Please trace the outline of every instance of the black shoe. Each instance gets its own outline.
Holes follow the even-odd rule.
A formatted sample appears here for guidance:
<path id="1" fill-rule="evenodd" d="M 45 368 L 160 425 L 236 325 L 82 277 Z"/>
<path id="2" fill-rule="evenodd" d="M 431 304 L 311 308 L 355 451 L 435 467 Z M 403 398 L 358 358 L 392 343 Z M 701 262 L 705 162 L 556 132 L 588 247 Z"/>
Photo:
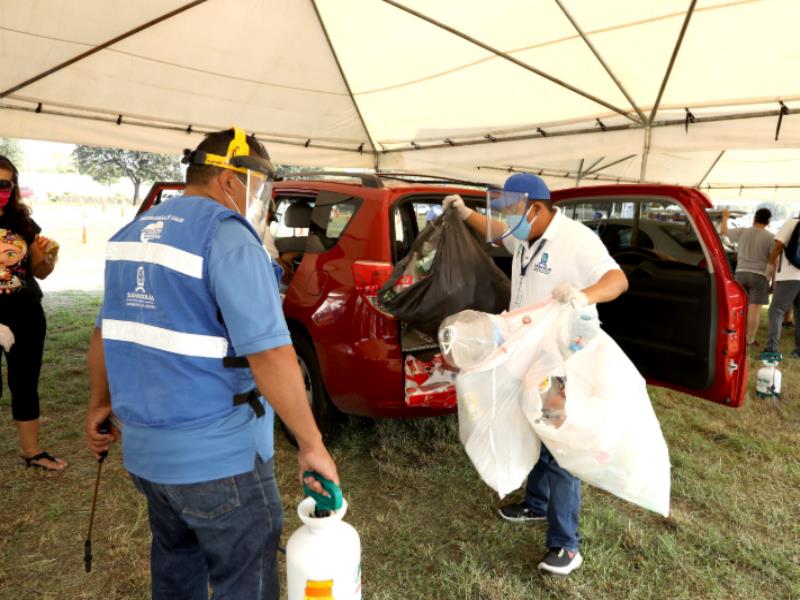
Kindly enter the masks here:
<path id="1" fill-rule="evenodd" d="M 581 566 L 583 559 L 581 555 L 578 551 L 573 552 L 560 548 L 550 548 L 548 552 L 538 565 L 538 569 L 542 572 L 566 576 Z"/>
<path id="2" fill-rule="evenodd" d="M 544 515 L 539 515 L 533 512 L 524 502 L 520 502 L 520 503 L 505 505 L 498 510 L 498 514 L 505 520 L 513 522 L 532 522 L 545 521 L 547 517 Z"/>

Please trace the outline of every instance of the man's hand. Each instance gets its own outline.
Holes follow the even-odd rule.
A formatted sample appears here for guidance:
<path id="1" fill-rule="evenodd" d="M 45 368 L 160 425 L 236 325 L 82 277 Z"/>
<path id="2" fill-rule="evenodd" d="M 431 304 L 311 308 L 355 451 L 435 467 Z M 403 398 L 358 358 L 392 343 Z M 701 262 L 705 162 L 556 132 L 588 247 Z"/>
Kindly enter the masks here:
<path id="1" fill-rule="evenodd" d="M 315 471 L 327 479 L 332 481 L 338 485 L 339 481 L 338 471 L 334 462 L 324 445 L 320 442 L 310 447 L 301 447 L 298 451 L 299 473 L 301 482 L 304 483 L 318 493 L 327 494 L 318 481 L 312 477 L 303 478 L 304 471 Z"/>
<path id="2" fill-rule="evenodd" d="M 585 293 L 584 293 L 568 282 L 561 282 L 552 290 L 551 295 L 557 301 L 563 304 L 570 304 L 573 308 L 578 309 L 585 307 L 588 303 L 588 299 Z"/>
<path id="3" fill-rule="evenodd" d="M 111 415 L 111 406 L 100 406 L 91 408 L 87 411 L 85 422 L 85 430 L 87 441 L 87 446 L 94 455 L 96 459 L 100 459 L 101 452 L 107 451 L 112 443 L 118 440 L 118 431 L 112 426 L 111 431 L 105 435 L 99 432 L 100 427 Z"/>
<path id="4" fill-rule="evenodd" d="M 15 342 L 15 338 L 13 332 L 6 325 L 0 324 L 0 346 L 2 346 L 5 352 L 9 352 L 11 348 Z"/>
<path id="5" fill-rule="evenodd" d="M 465 205 L 464 200 L 458 195 L 450 195 L 445 197 L 442 204 L 444 209 L 452 208 L 457 211 L 459 216 L 462 220 L 466 220 L 473 214 L 473 210 Z"/>

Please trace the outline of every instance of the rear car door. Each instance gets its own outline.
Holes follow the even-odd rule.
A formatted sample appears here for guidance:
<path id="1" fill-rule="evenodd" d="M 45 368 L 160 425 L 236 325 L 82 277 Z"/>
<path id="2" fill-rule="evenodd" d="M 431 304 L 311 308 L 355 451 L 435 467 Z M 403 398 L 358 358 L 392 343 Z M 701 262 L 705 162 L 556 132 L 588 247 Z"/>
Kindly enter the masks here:
<path id="1" fill-rule="evenodd" d="M 731 407 L 742 406 L 747 379 L 747 364 L 745 334 L 747 302 L 744 290 L 734 279 L 727 256 L 718 234 L 705 212 L 712 204 L 703 194 L 695 190 L 670 186 L 603 186 L 554 191 L 553 200 L 566 216 L 582 222 L 597 233 L 628 277 L 629 290 L 615 301 L 598 307 L 603 328 L 612 336 L 651 384 L 667 387 Z"/>
<path id="2" fill-rule="evenodd" d="M 155 182 L 147 195 L 141 203 L 137 212 L 137 216 L 148 210 L 152 207 L 171 198 L 182 195 L 186 184 L 181 182 Z"/>

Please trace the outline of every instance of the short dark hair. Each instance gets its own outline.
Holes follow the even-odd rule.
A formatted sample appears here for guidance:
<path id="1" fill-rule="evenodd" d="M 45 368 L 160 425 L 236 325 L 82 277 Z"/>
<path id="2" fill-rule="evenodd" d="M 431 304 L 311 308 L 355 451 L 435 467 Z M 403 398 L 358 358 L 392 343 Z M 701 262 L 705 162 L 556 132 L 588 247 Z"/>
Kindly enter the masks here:
<path id="1" fill-rule="evenodd" d="M 754 223 L 768 225 L 772 216 L 771 211 L 767 208 L 761 208 L 756 211 L 754 217 Z"/>
<path id="2" fill-rule="evenodd" d="M 543 204 L 548 211 L 550 212 L 554 212 L 554 206 L 552 200 L 548 199 L 533 199 L 532 198 L 531 203 L 535 203 L 537 202 Z"/>
<path id="3" fill-rule="evenodd" d="M 199 144 L 195 150 L 218 155 L 225 156 L 228 150 L 228 146 L 233 139 L 235 134 L 234 129 L 228 129 L 207 134 L 204 140 Z M 205 185 L 220 172 L 221 168 L 210 165 L 200 165 L 190 163 L 186 173 L 186 183 L 190 185 Z M 246 141 L 252 153 L 262 158 L 269 158 L 268 152 L 254 135 L 247 135 Z M 193 153 L 187 148 L 184 152 L 185 160 Z"/>

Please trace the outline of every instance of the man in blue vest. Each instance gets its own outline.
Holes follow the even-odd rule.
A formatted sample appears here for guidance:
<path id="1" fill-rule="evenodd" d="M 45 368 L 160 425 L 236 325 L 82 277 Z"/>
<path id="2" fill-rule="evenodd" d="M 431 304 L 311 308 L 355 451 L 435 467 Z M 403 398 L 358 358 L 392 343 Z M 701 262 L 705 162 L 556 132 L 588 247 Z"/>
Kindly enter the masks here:
<path id="1" fill-rule="evenodd" d="M 107 246 L 104 300 L 89 349 L 90 399 L 85 426 L 89 447 L 97 456 L 119 437 L 116 430 L 100 434 L 100 425 L 113 414 L 121 424 L 124 465 L 138 490 L 147 497 L 152 538 L 151 565 L 153 599 L 207 599 L 209 582 L 218 598 L 279 598 L 276 552 L 282 526 L 282 509 L 273 467 L 273 409 L 297 437 L 300 473 L 311 469 L 338 483 L 337 469 L 314 422 L 282 309 L 274 269 L 257 233 L 244 217 L 254 203 L 270 199 L 273 169 L 263 145 L 237 128 L 209 134 L 194 152 L 187 151 L 186 195 L 157 205 L 117 232 Z M 318 481 L 307 482 L 321 492 Z"/>

